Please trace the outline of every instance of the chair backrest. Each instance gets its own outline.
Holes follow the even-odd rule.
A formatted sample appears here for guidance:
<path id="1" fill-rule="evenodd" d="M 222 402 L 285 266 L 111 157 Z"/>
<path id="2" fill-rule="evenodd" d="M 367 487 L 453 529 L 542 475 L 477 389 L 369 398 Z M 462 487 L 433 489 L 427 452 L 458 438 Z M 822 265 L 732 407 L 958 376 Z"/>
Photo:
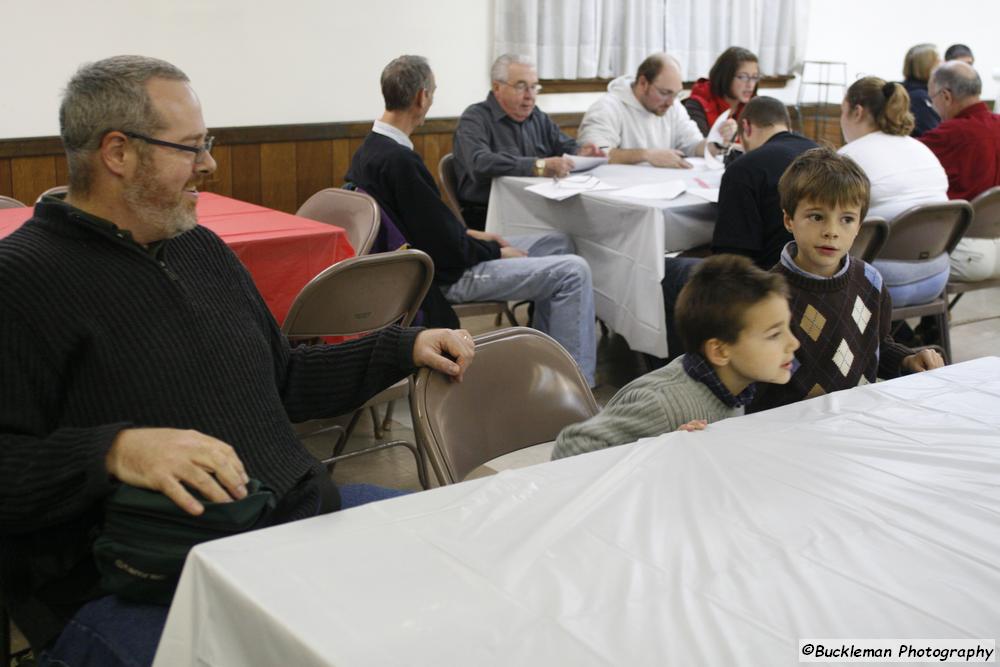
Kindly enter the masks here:
<path id="1" fill-rule="evenodd" d="M 395 223 L 385 206 L 379 206 L 379 223 L 378 232 L 371 247 L 369 248 L 369 252 L 377 253 L 394 251 L 404 247 L 409 247 L 405 237 Z M 355 186 L 355 191 L 361 193 L 371 196 L 360 187 Z"/>
<path id="2" fill-rule="evenodd" d="M 446 203 L 460 221 L 465 222 L 460 209 L 458 195 L 458 180 L 454 163 L 454 156 L 451 152 L 441 158 L 438 167 L 439 178 L 443 186 Z"/>
<path id="3" fill-rule="evenodd" d="M 861 226 L 850 251 L 850 254 L 866 262 L 870 262 L 877 256 L 887 239 L 889 231 L 889 226 L 883 218 L 872 217 L 865 219 Z"/>
<path id="4" fill-rule="evenodd" d="M 966 238 L 1000 238 L 1000 186 L 995 186 L 978 195 L 971 203 L 974 210 L 974 214 L 972 222 L 964 234 Z"/>
<path id="5" fill-rule="evenodd" d="M 490 332 L 476 339 L 475 361 L 468 368 L 461 383 L 454 383 L 441 374 L 423 370 L 418 374 L 410 398 L 415 432 L 440 479 L 448 484 L 460 481 L 474 469 L 493 458 L 527 447 L 554 440 L 565 426 L 587 419 L 597 413 L 598 408 L 587 382 L 569 353 L 550 337 L 534 329 L 519 327 Z"/>
<path id="6" fill-rule="evenodd" d="M 44 197 L 48 195 L 57 195 L 66 194 L 68 191 L 68 185 L 58 185 L 50 188 L 41 193 L 36 200 L 36 203 Z"/>
<path id="7" fill-rule="evenodd" d="M 373 198 L 366 194 L 335 188 L 327 188 L 316 193 L 306 200 L 298 210 L 296 215 L 343 228 L 357 256 L 368 254 L 378 232 L 379 224 L 379 207 Z"/>
<path id="8" fill-rule="evenodd" d="M 341 261 L 327 268 L 312 279 L 297 295 L 282 326 L 282 331 L 291 338 L 348 335 L 371 332 L 392 324 L 410 325 L 431 284 L 434 270 L 432 259 L 420 250 L 409 250 L 360 256 Z"/>
<path id="9" fill-rule="evenodd" d="M 0 209 L 19 208 L 27 206 L 18 200 L 11 197 L 5 196 L 0 195 Z"/>
<path id="10" fill-rule="evenodd" d="M 877 259 L 914 261 L 927 260 L 952 251 L 970 224 L 973 213 L 972 206 L 965 200 L 954 200 L 944 203 L 924 204 L 913 207 L 898 215 L 889 225 L 889 236 Z"/>

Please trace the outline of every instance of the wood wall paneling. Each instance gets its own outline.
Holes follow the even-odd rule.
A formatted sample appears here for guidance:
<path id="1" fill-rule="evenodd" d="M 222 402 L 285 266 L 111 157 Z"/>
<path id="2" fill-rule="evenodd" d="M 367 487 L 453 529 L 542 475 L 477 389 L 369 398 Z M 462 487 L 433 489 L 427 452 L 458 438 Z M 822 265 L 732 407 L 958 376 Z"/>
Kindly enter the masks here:
<path id="1" fill-rule="evenodd" d="M 296 144 L 292 142 L 261 144 L 260 154 L 261 204 L 267 207 L 293 213 L 298 207 L 297 192 L 297 181 Z"/>
<path id="2" fill-rule="evenodd" d="M 60 184 L 57 181 L 55 156 L 50 156 L 19 158 L 13 159 L 11 163 L 12 196 L 30 206 L 43 191 Z"/>
<path id="3" fill-rule="evenodd" d="M 794 108 L 790 109 L 794 129 L 811 138 L 818 143 L 828 145 L 834 148 L 838 148 L 845 144 L 839 122 L 841 109 L 839 105 L 830 104 L 828 105 L 804 105 L 800 110 Z"/>
<path id="4" fill-rule="evenodd" d="M 322 188 L 342 186 L 353 155 L 371 128 L 370 122 L 240 128 L 220 128 L 213 131 L 219 140 L 213 154 L 217 164 L 216 174 L 203 185 L 205 190 L 292 213 L 310 196 Z M 31 204 L 44 189 L 67 182 L 65 161 L 58 138 L 0 141 L 0 192 Z M 438 162 L 442 156 L 452 151 L 452 137 L 458 119 L 430 119 L 412 137 L 415 146 L 436 182 Z M 801 119 L 794 108 L 790 109 L 796 129 L 811 137 L 819 137 L 834 146 L 842 145 L 839 124 L 839 105 L 818 108 L 804 108 Z M 551 115 L 567 134 L 574 136 L 583 114 L 569 113 Z"/>
<path id="5" fill-rule="evenodd" d="M 322 189 L 333 187 L 334 180 L 333 169 L 333 154 L 332 141 L 322 140 L 318 141 L 299 142 L 295 144 L 296 151 L 297 197 L 296 209 L 313 194 Z"/>
<path id="6" fill-rule="evenodd" d="M 0 195 L 11 197 L 13 196 L 12 182 L 11 177 L 11 160 L 7 159 L 0 159 Z"/>
<path id="7" fill-rule="evenodd" d="M 230 151 L 231 161 L 231 175 L 232 187 L 231 196 L 240 200 L 258 204 L 262 204 L 261 185 L 261 146 L 257 144 L 242 144 L 232 146 Z"/>
<path id="8" fill-rule="evenodd" d="M 341 187 L 345 182 L 346 178 L 346 174 L 350 166 L 351 158 L 353 154 L 350 149 L 350 142 L 346 139 L 338 139 L 332 141 L 333 165 L 333 187 Z"/>

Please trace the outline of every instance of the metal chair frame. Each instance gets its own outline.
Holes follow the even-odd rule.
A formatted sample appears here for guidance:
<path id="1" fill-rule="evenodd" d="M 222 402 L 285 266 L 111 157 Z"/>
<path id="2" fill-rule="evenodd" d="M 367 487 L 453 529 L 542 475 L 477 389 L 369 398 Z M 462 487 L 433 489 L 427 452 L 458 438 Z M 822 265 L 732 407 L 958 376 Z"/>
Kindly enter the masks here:
<path id="1" fill-rule="evenodd" d="M 291 339 L 313 339 L 317 337 L 352 335 L 374 332 L 395 323 L 406 326 L 411 323 L 433 280 L 433 263 L 429 256 L 419 250 L 409 249 L 394 252 L 360 256 L 338 262 L 313 278 L 296 297 L 282 326 L 282 331 Z M 335 425 L 299 434 L 303 439 L 331 431 L 339 432 L 331 456 L 321 460 L 331 472 L 336 462 L 362 454 L 399 446 L 408 448 L 414 456 L 421 485 L 428 488 L 424 459 L 419 447 L 402 439 L 381 443 L 357 452 L 342 453 L 361 415 L 375 405 L 404 397 L 409 388 L 409 380 L 402 380 L 373 397 L 354 412 L 347 427 Z"/>

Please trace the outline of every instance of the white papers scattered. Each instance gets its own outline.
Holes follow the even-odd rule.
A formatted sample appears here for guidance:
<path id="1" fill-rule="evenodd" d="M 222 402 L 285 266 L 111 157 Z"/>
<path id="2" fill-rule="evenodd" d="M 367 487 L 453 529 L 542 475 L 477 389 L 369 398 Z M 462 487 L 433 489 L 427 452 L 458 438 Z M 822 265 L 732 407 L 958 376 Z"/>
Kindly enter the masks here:
<path id="1" fill-rule="evenodd" d="M 572 172 L 580 172 L 589 170 L 608 163 L 608 157 L 579 156 L 577 155 L 564 154 L 563 157 L 568 159 L 573 163 Z"/>
<path id="2" fill-rule="evenodd" d="M 526 190 L 555 201 L 562 201 L 583 192 L 589 191 L 612 190 L 614 186 L 604 183 L 599 179 L 593 176 L 585 176 L 581 175 L 566 177 L 562 179 L 548 179 L 544 182 L 525 187 Z"/>
<path id="3" fill-rule="evenodd" d="M 681 180 L 670 180 L 661 182 L 642 184 L 620 189 L 608 195 L 616 198 L 629 199 L 639 199 L 664 200 L 673 199 L 683 193 L 686 188 L 685 183 Z"/>
<path id="4" fill-rule="evenodd" d="M 720 188 L 688 188 L 687 193 L 706 200 L 713 203 L 718 203 Z"/>

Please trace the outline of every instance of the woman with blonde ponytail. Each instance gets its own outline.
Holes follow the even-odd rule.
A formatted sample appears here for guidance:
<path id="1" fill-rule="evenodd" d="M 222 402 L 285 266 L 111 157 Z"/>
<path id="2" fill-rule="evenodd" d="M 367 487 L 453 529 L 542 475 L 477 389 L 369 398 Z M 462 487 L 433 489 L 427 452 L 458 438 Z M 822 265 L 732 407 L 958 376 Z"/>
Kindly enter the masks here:
<path id="1" fill-rule="evenodd" d="M 868 216 L 885 218 L 889 222 L 900 213 L 918 204 L 947 201 L 948 180 L 945 171 L 936 157 L 925 145 L 909 136 L 914 126 L 914 118 L 910 110 L 910 99 L 904 87 L 898 83 L 890 83 L 876 77 L 864 77 L 850 86 L 843 101 L 840 123 L 847 144 L 838 151 L 853 158 L 865 172 L 871 183 L 871 198 Z M 917 263 L 877 260 L 873 263 L 881 272 L 896 307 L 929 301 L 941 292 L 947 282 L 949 266 L 947 253 L 930 261 Z"/>

